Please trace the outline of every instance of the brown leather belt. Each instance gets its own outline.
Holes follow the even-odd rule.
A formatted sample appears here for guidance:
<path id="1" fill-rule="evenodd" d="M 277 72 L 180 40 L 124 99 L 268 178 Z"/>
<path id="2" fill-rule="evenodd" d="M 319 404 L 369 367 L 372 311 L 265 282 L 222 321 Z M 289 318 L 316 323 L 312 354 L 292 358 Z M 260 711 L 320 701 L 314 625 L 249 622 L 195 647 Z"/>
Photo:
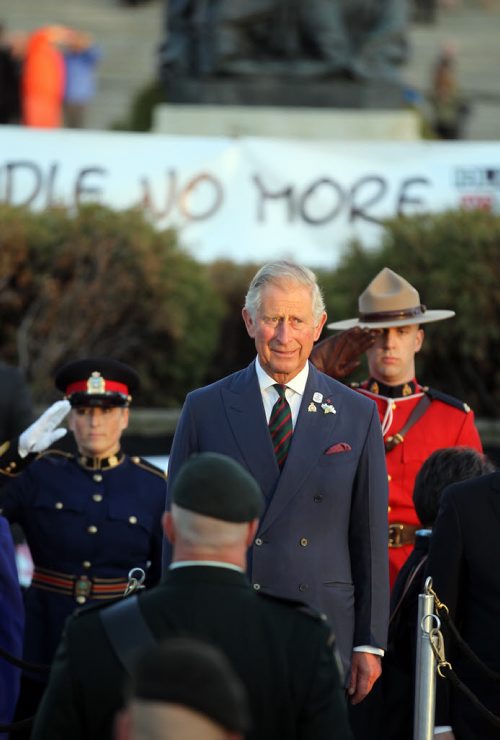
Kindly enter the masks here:
<path id="1" fill-rule="evenodd" d="M 77 604 L 85 604 L 88 599 L 113 599 L 124 595 L 129 580 L 117 578 L 104 578 L 90 577 L 86 575 L 74 575 L 37 567 L 34 571 L 31 585 L 34 587 L 74 597 Z"/>
<path id="2" fill-rule="evenodd" d="M 405 545 L 414 545 L 415 541 L 415 534 L 418 529 L 421 528 L 421 525 L 417 526 L 399 523 L 394 523 L 389 525 L 389 547 L 401 547 Z"/>

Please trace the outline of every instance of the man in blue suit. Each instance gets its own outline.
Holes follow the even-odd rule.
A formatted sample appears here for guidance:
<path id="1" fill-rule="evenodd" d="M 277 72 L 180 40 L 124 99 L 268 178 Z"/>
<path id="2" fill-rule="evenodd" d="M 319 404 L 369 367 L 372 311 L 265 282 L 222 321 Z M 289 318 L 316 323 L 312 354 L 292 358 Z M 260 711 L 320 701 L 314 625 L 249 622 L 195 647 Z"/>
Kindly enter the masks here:
<path id="1" fill-rule="evenodd" d="M 183 462 L 194 452 L 213 451 L 232 456 L 254 476 L 266 497 L 266 508 L 249 554 L 249 572 L 255 590 L 305 602 L 323 611 L 332 623 L 346 672 L 346 683 L 353 705 L 364 699 L 381 672 L 381 656 L 385 647 L 389 598 L 387 543 L 387 480 L 384 449 L 376 404 L 316 370 L 308 360 L 314 342 L 319 338 L 326 319 L 323 299 L 314 272 L 290 262 L 281 261 L 263 266 L 251 281 L 242 315 L 249 335 L 255 342 L 258 357 L 247 368 L 188 395 L 177 427 L 169 463 L 169 492 Z M 165 545 L 165 564 L 170 563 L 170 550 Z"/>

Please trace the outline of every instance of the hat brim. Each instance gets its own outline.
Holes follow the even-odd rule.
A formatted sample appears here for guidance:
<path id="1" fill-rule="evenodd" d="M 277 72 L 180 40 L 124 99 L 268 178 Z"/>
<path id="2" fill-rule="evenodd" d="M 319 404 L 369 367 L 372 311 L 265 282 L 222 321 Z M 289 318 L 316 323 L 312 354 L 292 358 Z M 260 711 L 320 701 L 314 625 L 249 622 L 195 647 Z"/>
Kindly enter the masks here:
<path id="1" fill-rule="evenodd" d="M 416 324 L 423 324 L 447 319 L 455 316 L 455 312 L 450 310 L 428 310 L 419 316 L 397 320 L 392 320 L 368 322 L 355 318 L 326 324 L 328 329 L 335 329 L 344 330 L 356 327 L 370 329 L 386 328 Z"/>

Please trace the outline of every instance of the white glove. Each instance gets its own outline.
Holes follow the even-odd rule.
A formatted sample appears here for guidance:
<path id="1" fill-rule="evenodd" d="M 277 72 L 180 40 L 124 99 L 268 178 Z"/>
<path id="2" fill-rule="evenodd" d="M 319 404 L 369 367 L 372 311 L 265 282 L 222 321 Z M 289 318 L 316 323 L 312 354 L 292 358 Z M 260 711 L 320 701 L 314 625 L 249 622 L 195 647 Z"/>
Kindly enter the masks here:
<path id="1" fill-rule="evenodd" d="M 21 457 L 25 457 L 30 453 L 43 451 L 65 435 L 67 431 L 65 428 L 56 428 L 68 413 L 71 407 L 69 400 L 62 400 L 56 402 L 51 406 L 27 429 L 19 436 L 18 452 Z"/>

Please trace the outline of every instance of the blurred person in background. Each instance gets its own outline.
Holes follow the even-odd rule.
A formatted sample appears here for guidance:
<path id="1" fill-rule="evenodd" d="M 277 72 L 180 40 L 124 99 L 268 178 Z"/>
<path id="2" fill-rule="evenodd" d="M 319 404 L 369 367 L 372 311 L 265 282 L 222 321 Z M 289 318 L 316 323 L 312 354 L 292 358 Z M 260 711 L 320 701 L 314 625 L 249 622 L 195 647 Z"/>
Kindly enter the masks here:
<path id="1" fill-rule="evenodd" d="M 89 103 L 93 100 L 96 92 L 96 69 L 102 57 L 102 51 L 94 42 L 90 34 L 74 29 L 68 36 L 64 49 L 65 74 L 64 109 L 65 125 L 70 128 L 83 128 L 85 124 L 86 114 Z"/>
<path id="2" fill-rule="evenodd" d="M 127 700 L 125 708 L 118 713 L 115 722 L 114 740 L 242 740 L 251 725 L 251 721 L 246 690 L 240 679 L 223 653 L 209 643 L 193 638 L 179 637 L 172 638 L 146 650 L 137 661 L 127 689 Z"/>

